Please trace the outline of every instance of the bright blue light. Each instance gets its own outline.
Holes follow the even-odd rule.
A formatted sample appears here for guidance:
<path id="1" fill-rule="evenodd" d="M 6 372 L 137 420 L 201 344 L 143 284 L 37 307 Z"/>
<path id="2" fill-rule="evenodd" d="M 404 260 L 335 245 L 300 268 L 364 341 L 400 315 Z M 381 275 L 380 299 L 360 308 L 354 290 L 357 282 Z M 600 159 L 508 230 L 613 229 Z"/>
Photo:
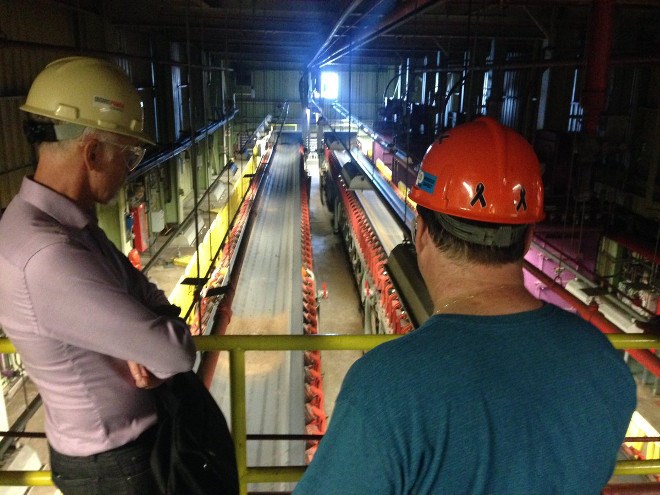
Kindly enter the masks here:
<path id="1" fill-rule="evenodd" d="M 326 99 L 335 100 L 338 98 L 339 79 L 337 72 L 321 72 L 321 97 Z"/>

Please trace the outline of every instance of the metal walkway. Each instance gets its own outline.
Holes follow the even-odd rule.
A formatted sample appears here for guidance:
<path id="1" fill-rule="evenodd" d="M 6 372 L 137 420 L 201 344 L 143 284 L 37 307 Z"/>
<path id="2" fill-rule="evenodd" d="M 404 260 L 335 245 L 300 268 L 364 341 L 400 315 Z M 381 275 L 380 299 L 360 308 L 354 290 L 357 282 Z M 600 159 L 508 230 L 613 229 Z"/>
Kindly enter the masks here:
<path id="1" fill-rule="evenodd" d="M 298 145 L 289 143 L 284 133 L 277 148 L 257 201 L 254 220 L 232 307 L 232 318 L 226 334 L 302 334 L 301 224 L 300 189 L 300 158 Z M 303 352 L 258 352 L 246 353 L 246 386 L 247 434 L 303 434 L 305 425 Z M 304 441 L 289 441 L 256 440 L 248 442 L 248 466 L 301 465 L 304 458 Z M 219 358 L 211 390 L 230 423 L 229 381 L 227 356 L 223 354 Z M 259 489 L 287 489 L 286 483 L 270 487 L 260 485 Z"/>

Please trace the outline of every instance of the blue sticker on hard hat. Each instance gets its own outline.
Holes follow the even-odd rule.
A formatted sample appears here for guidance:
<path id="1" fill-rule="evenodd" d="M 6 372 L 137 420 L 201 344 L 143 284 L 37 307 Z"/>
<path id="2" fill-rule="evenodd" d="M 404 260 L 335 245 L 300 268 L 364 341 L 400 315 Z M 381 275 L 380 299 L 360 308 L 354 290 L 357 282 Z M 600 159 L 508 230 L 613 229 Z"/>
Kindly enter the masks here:
<path id="1" fill-rule="evenodd" d="M 430 194 L 432 194 L 435 188 L 437 177 L 422 170 L 420 170 L 418 174 L 416 184 L 418 188 Z"/>

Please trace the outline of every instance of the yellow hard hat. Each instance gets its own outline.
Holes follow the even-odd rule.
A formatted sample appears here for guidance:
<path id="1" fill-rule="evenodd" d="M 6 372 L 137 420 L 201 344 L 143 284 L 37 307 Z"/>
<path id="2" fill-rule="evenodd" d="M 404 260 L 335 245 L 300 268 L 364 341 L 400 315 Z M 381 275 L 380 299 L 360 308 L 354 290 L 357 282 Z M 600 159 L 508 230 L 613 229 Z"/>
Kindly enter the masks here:
<path id="1" fill-rule="evenodd" d="M 140 96 L 128 77 L 120 68 L 104 60 L 87 57 L 68 57 L 51 62 L 35 79 L 29 91 L 25 104 L 19 108 L 23 111 L 69 123 L 133 137 L 150 144 L 154 144 L 151 138 L 143 132 L 143 109 Z"/>

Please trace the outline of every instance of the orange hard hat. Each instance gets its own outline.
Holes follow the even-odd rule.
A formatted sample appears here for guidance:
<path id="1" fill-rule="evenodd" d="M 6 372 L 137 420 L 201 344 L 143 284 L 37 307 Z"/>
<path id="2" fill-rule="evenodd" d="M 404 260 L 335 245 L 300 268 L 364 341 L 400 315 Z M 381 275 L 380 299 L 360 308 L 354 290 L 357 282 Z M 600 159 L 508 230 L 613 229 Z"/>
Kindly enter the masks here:
<path id="1" fill-rule="evenodd" d="M 460 125 L 450 130 L 429 147 L 422 161 L 416 183 L 410 193 L 410 199 L 419 205 L 431 210 L 455 217 L 489 223 L 504 224 L 534 224 L 544 219 L 543 190 L 540 164 L 530 144 L 519 134 L 489 117 L 481 117 L 472 122 Z"/>

